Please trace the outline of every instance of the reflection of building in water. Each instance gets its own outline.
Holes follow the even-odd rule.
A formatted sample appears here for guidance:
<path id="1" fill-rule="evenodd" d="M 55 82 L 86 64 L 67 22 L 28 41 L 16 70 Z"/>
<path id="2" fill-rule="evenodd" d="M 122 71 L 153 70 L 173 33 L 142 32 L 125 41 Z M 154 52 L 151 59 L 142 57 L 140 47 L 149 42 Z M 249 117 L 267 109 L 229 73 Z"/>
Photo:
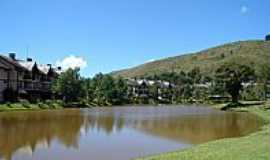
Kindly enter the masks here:
<path id="1" fill-rule="evenodd" d="M 29 155 L 32 156 L 34 152 L 34 150 L 29 146 L 25 146 L 21 148 L 20 148 L 15 152 L 18 153 Z M 36 145 L 35 150 L 42 149 L 47 149 L 49 148 L 49 144 L 48 144 L 47 140 L 43 139 L 45 140 L 41 140 L 36 143 Z"/>
<path id="2" fill-rule="evenodd" d="M 14 153 L 22 152 L 27 153 L 31 155 L 35 150 L 40 149 L 49 148 L 52 141 L 56 139 L 65 146 L 69 148 L 71 147 L 78 148 L 78 139 L 80 135 L 80 129 L 83 124 L 83 118 L 80 114 L 80 110 L 76 110 L 72 111 L 69 111 L 66 115 L 64 110 L 58 113 L 55 111 L 57 113 L 47 112 L 20 112 L 19 114 L 15 113 L 6 113 L 1 115 L 0 124 L 0 157 L 3 157 L 4 159 L 11 160 Z"/>

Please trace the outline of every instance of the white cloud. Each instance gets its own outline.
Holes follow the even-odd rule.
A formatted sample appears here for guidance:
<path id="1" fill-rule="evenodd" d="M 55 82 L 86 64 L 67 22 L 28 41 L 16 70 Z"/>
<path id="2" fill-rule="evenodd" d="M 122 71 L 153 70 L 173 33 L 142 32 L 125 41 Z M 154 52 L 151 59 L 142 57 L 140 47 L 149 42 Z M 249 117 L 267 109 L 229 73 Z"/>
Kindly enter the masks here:
<path id="1" fill-rule="evenodd" d="M 70 55 L 61 60 L 56 61 L 56 65 L 59 66 L 60 66 L 64 69 L 62 70 L 66 70 L 70 68 L 74 69 L 79 67 L 81 69 L 85 68 L 86 66 L 87 68 L 87 61 L 83 58 L 78 56 Z"/>
<path id="2" fill-rule="evenodd" d="M 250 9 L 246 6 L 242 6 L 241 8 L 241 12 L 242 14 L 246 14 L 249 10 Z"/>

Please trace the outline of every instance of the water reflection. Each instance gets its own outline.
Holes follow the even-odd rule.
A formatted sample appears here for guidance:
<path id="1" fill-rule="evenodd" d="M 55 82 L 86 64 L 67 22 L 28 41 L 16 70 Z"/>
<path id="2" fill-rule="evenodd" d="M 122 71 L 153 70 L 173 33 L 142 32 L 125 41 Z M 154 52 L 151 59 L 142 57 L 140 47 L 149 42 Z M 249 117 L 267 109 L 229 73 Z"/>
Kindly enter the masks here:
<path id="1" fill-rule="evenodd" d="M 227 114 L 212 114 L 201 116 L 189 116 L 166 118 L 160 119 L 153 121 L 149 120 L 141 121 L 137 121 L 134 127 L 149 134 L 180 141 L 191 144 L 198 144 L 209 141 L 229 137 L 236 137 L 245 135 L 252 132 L 257 129 L 257 127 L 263 123 L 253 116 L 241 114 L 233 113 Z"/>
<path id="2" fill-rule="evenodd" d="M 82 127 L 84 120 L 81 115 L 79 110 L 68 110 L 70 111 L 44 112 L 31 112 L 9 113 L 5 113 L 1 114 L 0 123 L 0 155 L 6 159 L 11 159 L 12 155 L 19 149 L 27 151 L 33 153 L 37 147 L 49 147 L 52 140 L 56 138 L 62 145 L 69 148 L 71 147 L 78 148 L 78 142 L 80 134 L 80 128 Z"/>
<path id="3" fill-rule="evenodd" d="M 20 156 L 20 153 L 25 152 L 29 153 L 30 155 L 39 149 L 48 149 L 52 148 L 52 142 L 66 149 L 64 153 L 69 153 L 70 149 L 78 150 L 76 157 L 81 160 L 80 155 L 84 153 L 84 157 L 91 156 L 86 154 L 91 154 L 90 150 L 101 144 L 101 141 L 106 140 L 108 136 L 113 139 L 121 137 L 114 146 L 123 147 L 132 145 L 130 141 L 120 141 L 126 137 L 124 130 L 131 129 L 137 131 L 132 133 L 138 138 L 148 135 L 155 137 L 151 143 L 154 141 L 159 142 L 159 145 L 170 146 L 169 141 L 162 141 L 165 139 L 176 142 L 180 144 L 197 144 L 212 140 L 228 137 L 233 137 L 245 135 L 261 127 L 262 121 L 251 115 L 243 113 L 227 113 L 213 110 L 206 108 L 191 107 L 187 108 L 177 107 L 150 107 L 146 108 L 140 107 L 128 107 L 124 108 L 118 107 L 115 108 L 98 108 L 87 110 L 39 111 L 41 112 L 23 112 L 1 113 L 0 116 L 0 158 L 11 160 L 14 155 Z M 85 139 L 82 138 L 82 133 L 87 137 L 97 141 L 81 146 Z M 148 154 L 147 150 L 152 153 L 163 151 L 165 149 L 153 150 L 153 147 L 149 148 L 146 147 L 142 149 Z M 136 149 L 132 148 L 126 153 L 126 157 L 136 156 Z M 104 154 L 101 150 L 100 153 L 95 155 L 95 159 L 99 159 L 98 155 Z M 146 140 L 137 145 L 146 146 Z M 51 152 L 50 157 L 54 158 L 55 155 Z M 45 159 L 39 155 L 38 159 Z M 104 148 L 108 147 L 105 142 Z M 109 150 L 114 148 L 107 148 Z M 107 157 L 112 159 L 114 157 Z"/>

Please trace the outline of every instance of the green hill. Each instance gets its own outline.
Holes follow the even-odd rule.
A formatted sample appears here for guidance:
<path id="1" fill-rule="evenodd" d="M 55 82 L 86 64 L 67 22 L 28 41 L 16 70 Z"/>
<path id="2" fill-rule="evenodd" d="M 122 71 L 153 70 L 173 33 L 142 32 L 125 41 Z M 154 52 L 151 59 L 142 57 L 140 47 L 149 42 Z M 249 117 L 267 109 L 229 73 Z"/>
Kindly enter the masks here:
<path id="1" fill-rule="evenodd" d="M 227 62 L 236 62 L 240 64 L 245 64 L 254 67 L 257 72 L 258 68 L 262 65 L 270 65 L 270 41 L 263 41 L 255 40 L 253 41 L 241 41 L 227 44 L 219 46 L 205 50 L 195 53 L 182 55 L 181 56 L 171 57 L 144 64 L 136 67 L 115 72 L 111 74 L 115 76 L 130 77 L 136 77 L 148 75 L 159 74 L 167 72 L 171 72 L 190 71 L 195 67 L 199 67 L 202 73 L 206 75 L 210 75 L 215 72 L 216 68 L 223 64 Z"/>

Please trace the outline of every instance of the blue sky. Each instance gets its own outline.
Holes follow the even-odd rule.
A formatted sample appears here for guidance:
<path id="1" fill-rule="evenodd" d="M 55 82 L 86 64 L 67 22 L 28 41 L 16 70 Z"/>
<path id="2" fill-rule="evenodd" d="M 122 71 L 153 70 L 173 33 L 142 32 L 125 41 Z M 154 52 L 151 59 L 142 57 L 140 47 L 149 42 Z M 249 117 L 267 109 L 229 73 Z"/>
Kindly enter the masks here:
<path id="1" fill-rule="evenodd" d="M 134 66 L 148 61 L 195 51 L 232 41 L 252 39 L 263 39 L 266 34 L 270 32 L 270 23 L 269 19 L 270 11 L 270 0 L 171 0 L 45 0 L 41 1 L 35 0 L 0 0 L 0 53 L 16 52 L 19 58 L 24 58 L 28 55 L 43 63 L 55 63 L 65 65 L 83 65 L 82 74 L 85 76 L 91 76 L 96 73 L 101 72 L 107 73 L 111 71 Z"/>

